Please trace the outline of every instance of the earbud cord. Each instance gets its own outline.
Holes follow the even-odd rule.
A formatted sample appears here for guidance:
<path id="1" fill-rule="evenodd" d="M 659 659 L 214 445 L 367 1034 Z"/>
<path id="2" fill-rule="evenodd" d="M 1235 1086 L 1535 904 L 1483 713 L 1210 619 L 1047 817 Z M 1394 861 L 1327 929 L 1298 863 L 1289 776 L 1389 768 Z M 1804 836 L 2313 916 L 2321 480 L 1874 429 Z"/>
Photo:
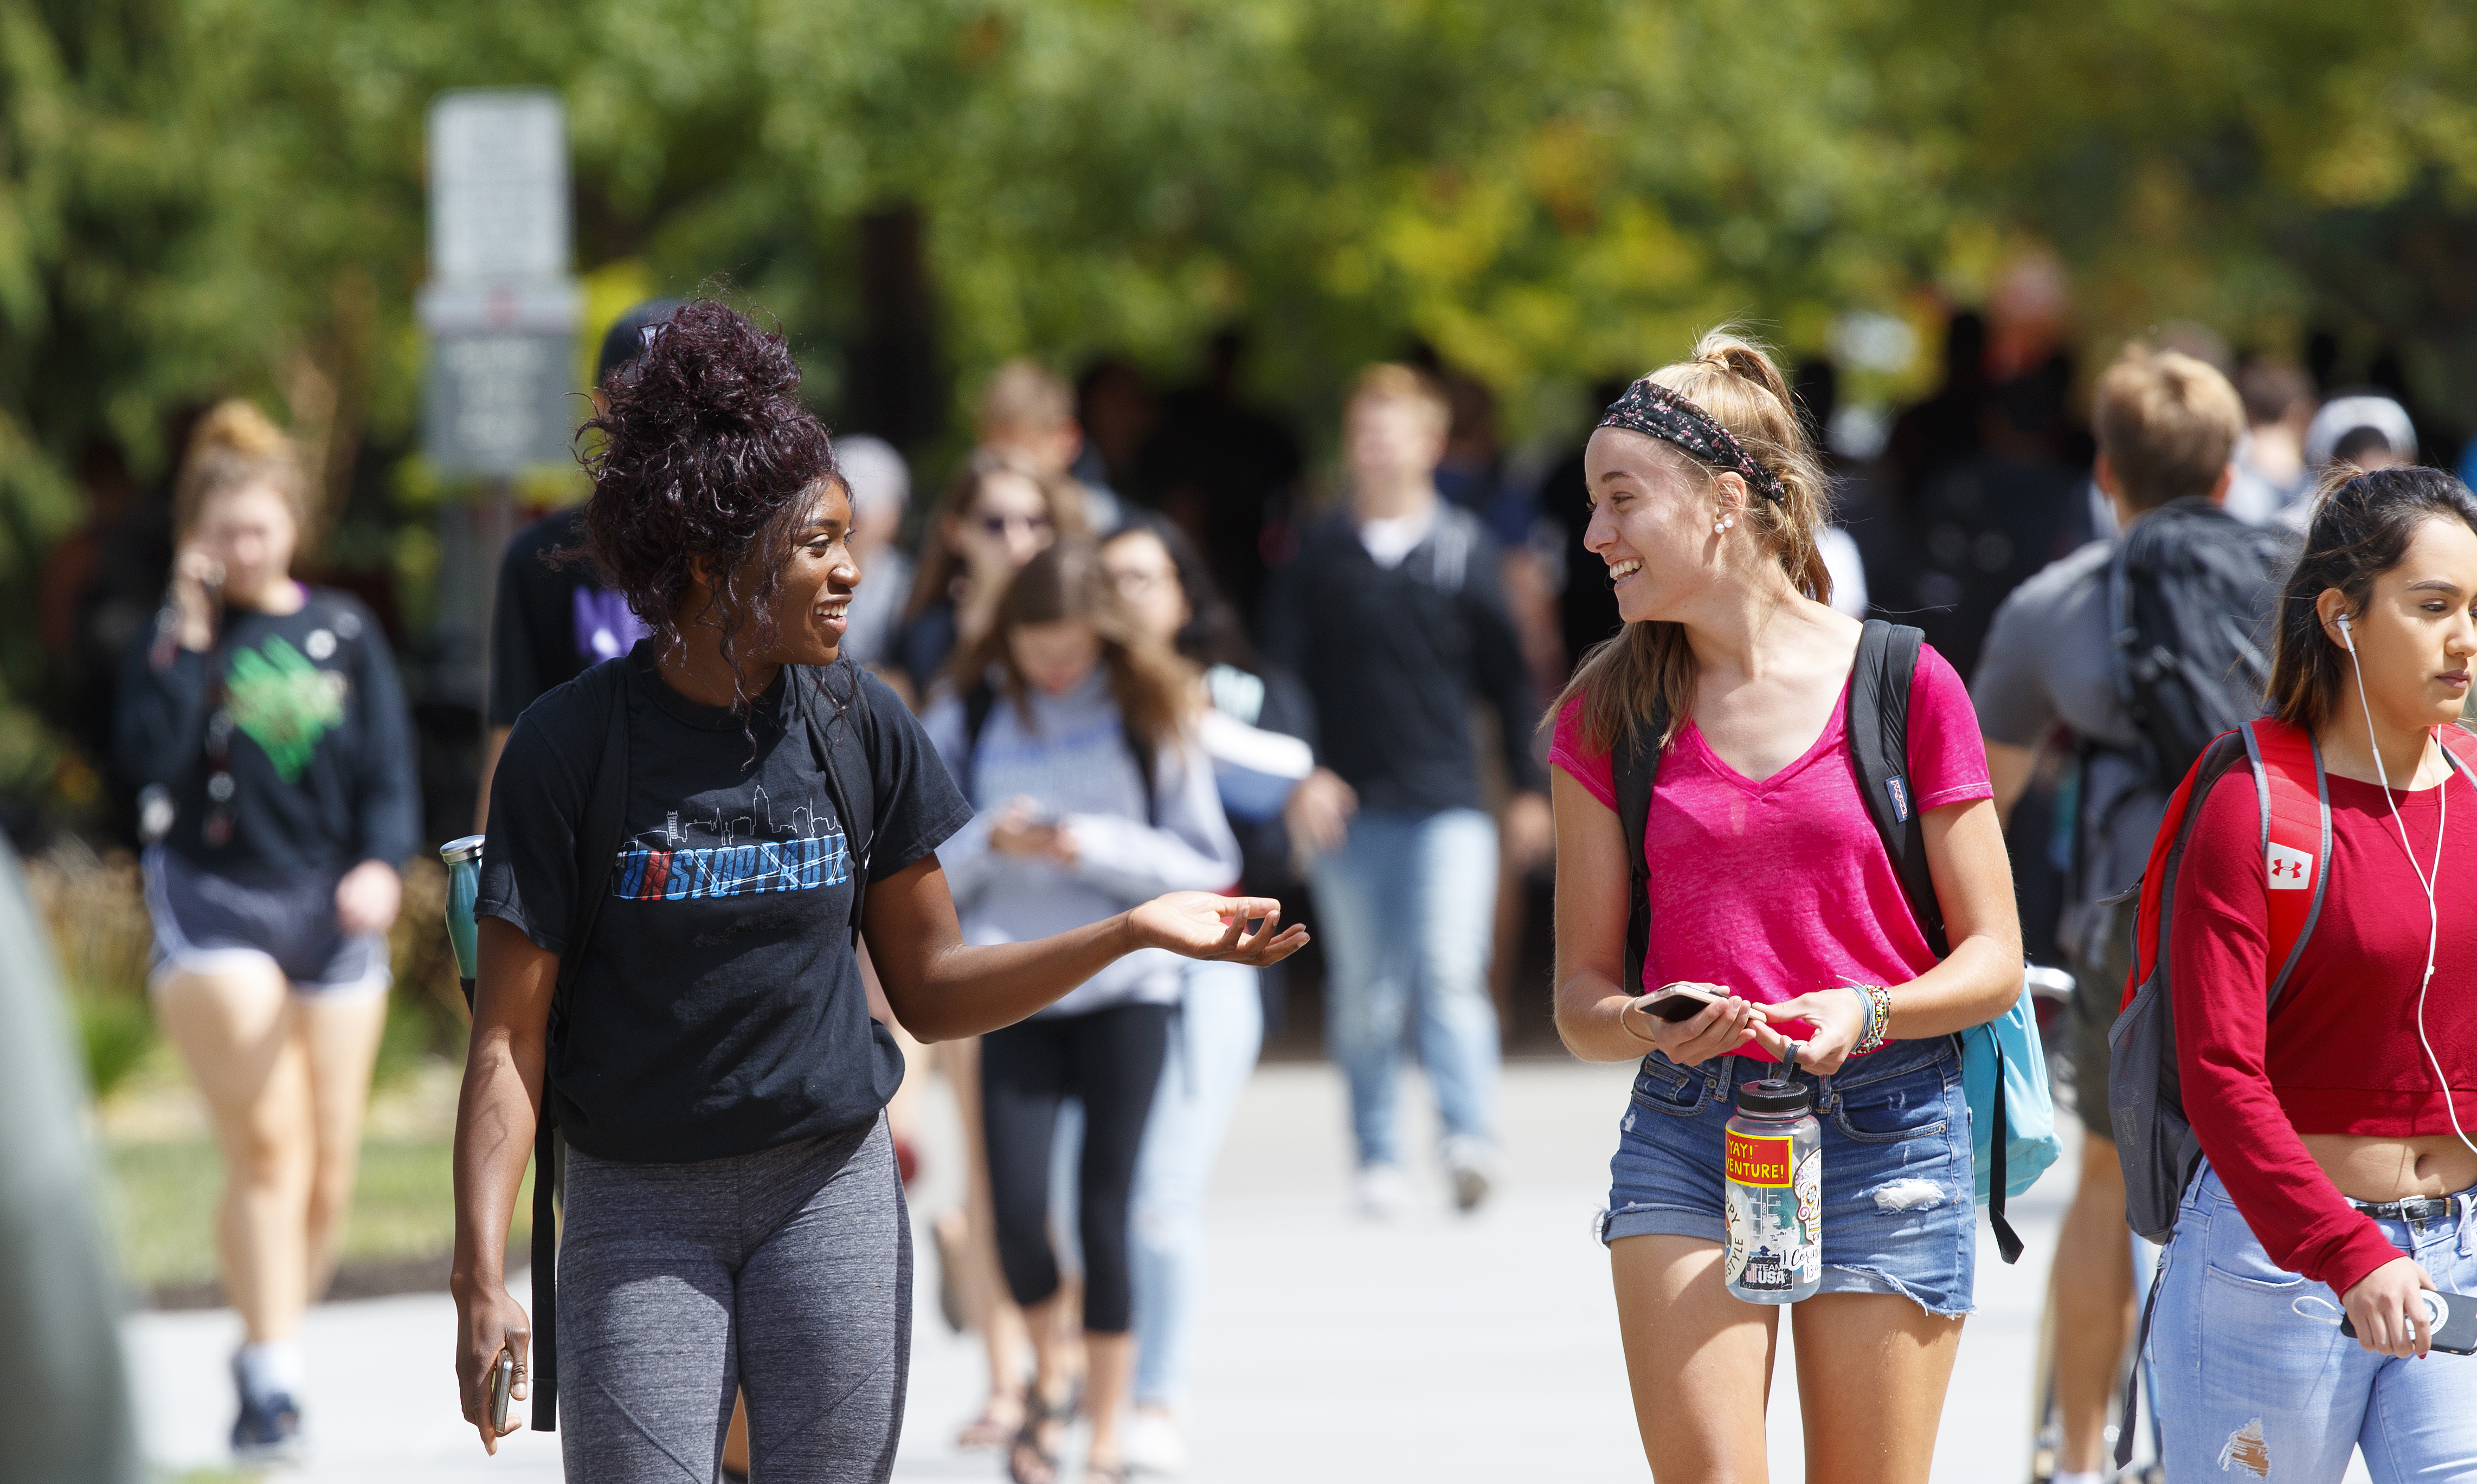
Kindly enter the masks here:
<path id="1" fill-rule="evenodd" d="M 2476 1154 L 2477 1147 L 2458 1122 L 2454 1093 L 2428 1037 L 2423 1017 L 2426 998 L 2434 973 L 2439 946 L 2439 911 L 2437 894 L 2447 816 L 2448 782 L 2456 768 L 2445 754 L 2438 808 L 2438 829 L 2434 872 L 2430 875 L 2418 864 L 2389 785 L 2361 670 L 2345 623 L 2340 627 L 2351 659 L 2362 709 L 2368 726 L 2368 740 L 2387 801 L 2406 854 L 2429 903 L 2429 948 L 2415 1011 L 2415 1024 L 2421 1047 L 2437 1078 L 2455 1135 Z M 2426 740 L 2434 741 L 2429 730 Z"/>

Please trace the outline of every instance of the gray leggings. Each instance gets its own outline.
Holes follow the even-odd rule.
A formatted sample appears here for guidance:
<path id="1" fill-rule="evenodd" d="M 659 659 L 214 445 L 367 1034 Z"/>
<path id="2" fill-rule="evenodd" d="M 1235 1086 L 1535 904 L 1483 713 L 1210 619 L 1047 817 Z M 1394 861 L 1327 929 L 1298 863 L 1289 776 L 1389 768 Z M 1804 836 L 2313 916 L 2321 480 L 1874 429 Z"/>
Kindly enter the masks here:
<path id="1" fill-rule="evenodd" d="M 740 1156 L 680 1164 L 625 1164 L 568 1150 L 559 1277 L 560 1436 L 566 1476 L 605 1484 L 714 1484 L 736 1389 L 748 1397 L 752 1484 L 839 1484 L 888 1479 L 900 1432 L 911 1347 L 912 1251 L 908 1214 L 884 1118 L 870 1126 Z"/>

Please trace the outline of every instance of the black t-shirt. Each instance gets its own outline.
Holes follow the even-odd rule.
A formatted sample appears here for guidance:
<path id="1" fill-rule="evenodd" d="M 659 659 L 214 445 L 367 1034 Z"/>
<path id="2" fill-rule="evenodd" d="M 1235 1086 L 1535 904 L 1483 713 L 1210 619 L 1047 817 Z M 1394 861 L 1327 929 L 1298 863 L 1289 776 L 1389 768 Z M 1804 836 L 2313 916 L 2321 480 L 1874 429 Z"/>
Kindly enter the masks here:
<path id="1" fill-rule="evenodd" d="M 622 661 L 629 760 L 623 841 L 554 1054 L 546 1098 L 569 1142 L 596 1158 L 668 1163 L 750 1152 L 871 1122 L 901 1081 L 904 1063 L 889 1032 L 871 1020 L 849 933 L 852 854 L 800 705 L 826 707 L 812 671 L 795 698 L 788 670 L 744 718 L 687 701 L 652 673 L 650 640 Z M 493 791 L 477 913 L 508 920 L 546 952 L 565 952 L 577 889 L 576 840 L 603 749 L 606 691 L 580 681 L 546 693 L 513 729 Z M 863 832 L 875 881 L 925 857 L 973 814 L 915 720 L 883 682 L 863 674 L 869 696 L 874 829 Z M 839 695 L 856 671 L 839 665 L 825 678 Z"/>
<path id="2" fill-rule="evenodd" d="M 138 636 L 125 661 L 116 719 L 116 762 L 132 782 L 167 786 L 177 809 L 165 846 L 218 876 L 243 879 L 340 874 L 365 859 L 399 865 L 418 848 L 419 797 L 409 715 L 389 651 L 371 614 L 358 600 L 338 591 L 309 588 L 303 607 L 287 615 L 230 608 L 209 655 L 179 649 L 160 625 Z"/>
<path id="3" fill-rule="evenodd" d="M 510 727 L 533 701 L 599 662 L 625 653 L 648 631 L 620 594 L 599 585 L 590 560 L 554 566 L 548 559 L 553 553 L 579 546 L 584 538 L 582 507 L 555 512 L 513 537 L 501 564 L 491 624 L 488 718 L 492 727 Z"/>

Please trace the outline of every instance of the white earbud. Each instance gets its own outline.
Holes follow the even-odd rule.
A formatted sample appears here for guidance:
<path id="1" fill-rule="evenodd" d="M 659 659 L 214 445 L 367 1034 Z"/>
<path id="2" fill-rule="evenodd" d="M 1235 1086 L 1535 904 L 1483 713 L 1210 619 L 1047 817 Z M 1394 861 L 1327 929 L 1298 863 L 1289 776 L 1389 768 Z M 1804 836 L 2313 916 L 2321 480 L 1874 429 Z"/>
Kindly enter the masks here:
<path id="1" fill-rule="evenodd" d="M 2343 645 L 2353 657 L 2354 654 L 2353 642 L 2350 632 L 2350 616 L 2343 612 L 2337 616 L 2337 623 L 2341 634 Z"/>

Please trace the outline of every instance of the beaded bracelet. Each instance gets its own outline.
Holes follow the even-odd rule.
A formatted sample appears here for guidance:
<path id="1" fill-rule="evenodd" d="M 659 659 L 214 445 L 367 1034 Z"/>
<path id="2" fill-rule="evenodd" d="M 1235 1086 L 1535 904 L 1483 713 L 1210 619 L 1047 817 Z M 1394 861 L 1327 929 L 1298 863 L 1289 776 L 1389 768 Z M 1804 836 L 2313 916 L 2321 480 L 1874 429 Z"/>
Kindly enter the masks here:
<path id="1" fill-rule="evenodd" d="M 1862 1055 L 1879 1049 L 1887 1039 L 1891 1016 L 1891 1002 L 1889 989 L 1881 985 L 1860 984 L 1848 986 L 1859 992 L 1865 1008 L 1865 1023 L 1861 1037 L 1851 1051 L 1851 1055 Z"/>

